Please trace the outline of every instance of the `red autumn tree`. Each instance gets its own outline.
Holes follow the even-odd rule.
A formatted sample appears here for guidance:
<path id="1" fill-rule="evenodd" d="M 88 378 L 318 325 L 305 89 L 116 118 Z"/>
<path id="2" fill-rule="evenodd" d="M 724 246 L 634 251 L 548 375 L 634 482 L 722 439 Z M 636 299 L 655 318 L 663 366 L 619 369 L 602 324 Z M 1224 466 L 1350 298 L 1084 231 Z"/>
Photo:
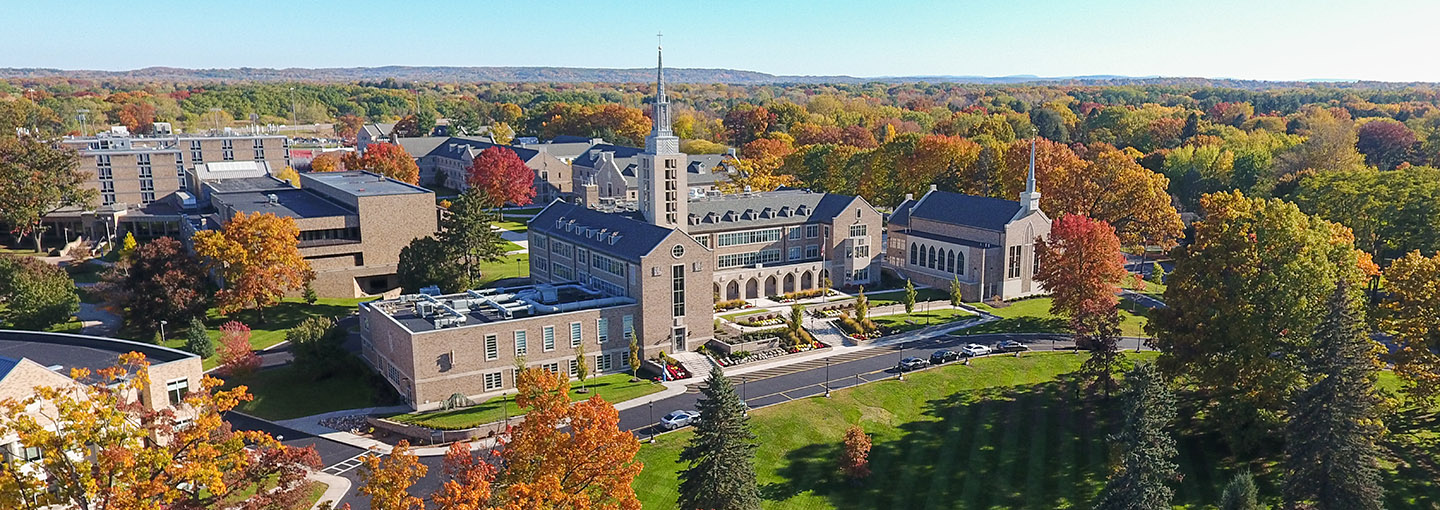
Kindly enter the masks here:
<path id="1" fill-rule="evenodd" d="M 1087 318 L 1113 313 L 1118 302 L 1117 292 L 1126 272 L 1118 238 L 1113 228 L 1105 222 L 1074 214 L 1065 214 L 1054 220 L 1048 239 L 1040 239 L 1036 245 L 1040 263 L 1036 278 L 1053 297 L 1051 312 L 1071 318 L 1071 325 L 1079 332 L 1085 332 Z"/>
<path id="2" fill-rule="evenodd" d="M 483 510 L 489 508 L 489 502 L 492 496 L 492 485 L 497 471 L 492 465 L 471 452 L 469 443 L 465 442 L 452 443 L 444 458 L 444 469 L 447 480 L 430 498 L 442 510 Z"/>
<path id="3" fill-rule="evenodd" d="M 1356 147 L 1364 156 L 1367 163 L 1377 166 L 1381 170 L 1391 170 L 1404 161 L 1417 141 L 1415 133 L 1403 123 L 1388 118 L 1367 122 L 1358 128 Z"/>
<path id="4" fill-rule="evenodd" d="M 531 204 L 536 194 L 534 183 L 535 173 L 510 149 L 497 146 L 491 146 L 483 151 L 475 158 L 469 171 L 468 182 L 470 186 L 479 188 L 496 203 L 489 205 L 500 206 L 505 204 L 526 205 Z"/>
<path id="5" fill-rule="evenodd" d="M 505 498 L 508 509 L 551 508 L 603 508 L 619 510 L 640 510 L 640 504 L 631 485 L 644 466 L 633 459 L 639 448 L 638 440 L 630 432 L 619 429 L 617 410 L 597 395 L 571 406 L 565 377 L 543 369 L 531 368 L 522 371 L 519 378 L 517 404 L 527 409 L 526 419 L 512 433 L 501 454 L 506 467 L 502 484 L 508 488 Z"/>
<path id="6" fill-rule="evenodd" d="M 726 114 L 723 121 L 729 141 L 733 145 L 745 145 L 767 133 L 777 117 L 764 107 L 742 103 L 729 110 Z"/>
<path id="7" fill-rule="evenodd" d="M 229 321 L 220 327 L 220 334 L 218 351 L 220 370 L 224 375 L 234 377 L 241 377 L 252 373 L 260 367 L 262 361 L 252 350 L 250 343 L 251 329 L 240 321 Z"/>
<path id="8" fill-rule="evenodd" d="M 348 152 L 341 158 L 346 170 L 363 170 L 386 176 L 406 183 L 419 184 L 419 169 L 413 158 L 403 148 L 398 145 L 386 143 L 376 143 L 367 145 L 363 153 Z"/>
<path id="9" fill-rule="evenodd" d="M 353 114 L 346 114 L 338 117 L 334 124 L 334 129 L 337 136 L 346 141 L 353 142 L 364 123 L 363 119 Z"/>
<path id="10" fill-rule="evenodd" d="M 858 480 L 868 477 L 870 472 L 868 457 L 872 444 L 871 438 L 857 425 L 849 428 L 846 433 L 842 452 L 839 464 L 842 472 L 846 477 L 852 480 Z"/>

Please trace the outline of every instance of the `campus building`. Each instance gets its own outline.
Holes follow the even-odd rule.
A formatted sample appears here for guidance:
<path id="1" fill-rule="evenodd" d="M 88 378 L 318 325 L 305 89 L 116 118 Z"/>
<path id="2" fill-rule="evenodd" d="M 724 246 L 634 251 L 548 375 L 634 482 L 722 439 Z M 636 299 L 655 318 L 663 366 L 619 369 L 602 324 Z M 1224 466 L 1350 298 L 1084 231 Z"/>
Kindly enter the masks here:
<path id="1" fill-rule="evenodd" d="M 934 185 L 918 201 L 909 194 L 889 219 L 885 266 L 918 284 L 947 289 L 958 279 L 965 301 L 1009 300 L 1044 294 L 1044 289 L 1034 278 L 1040 263 L 1035 247 L 1035 240 L 1048 236 L 1052 222 L 1039 208 L 1040 193 L 1036 188 L 1033 146 L 1026 190 L 1017 201 L 939 191 Z"/>
<path id="2" fill-rule="evenodd" d="M 329 297 L 362 297 L 390 292 L 400 287 L 396 276 L 399 252 L 413 240 L 435 234 L 438 216 L 433 193 L 426 189 L 368 172 L 352 171 L 299 174 L 301 187 L 296 188 L 247 163 L 202 164 L 192 176 L 199 187 L 200 201 L 196 208 L 204 212 L 185 224 L 188 236 L 201 229 L 217 229 L 238 213 L 268 213 L 294 218 L 300 231 L 298 245 L 302 255 L 315 273 L 313 287 L 319 295 Z"/>
<path id="3" fill-rule="evenodd" d="M 690 193 L 690 162 L 671 131 L 662 67 L 658 74 L 653 129 L 643 149 L 628 156 L 634 179 L 634 206 L 629 210 L 607 212 L 582 204 L 554 200 L 528 222 L 531 285 L 512 288 L 474 290 L 452 295 L 407 295 L 360 305 L 362 355 L 415 409 L 435 409 L 454 394 L 480 398 L 514 388 L 516 360 L 523 355 L 526 364 L 574 374 L 580 349 L 591 373 L 628 371 L 629 338 L 634 334 L 643 361 L 660 354 L 693 351 L 712 339 L 715 296 L 760 297 L 821 288 L 828 278 L 835 287 L 879 282 L 881 216 L 861 198 L 796 190 L 726 195 Z"/>
<path id="4" fill-rule="evenodd" d="M 535 203 L 547 203 L 552 200 L 567 198 L 571 188 L 570 165 L 543 150 L 518 146 L 496 144 L 486 139 L 467 137 L 449 137 L 435 144 L 425 153 L 410 153 L 416 157 L 422 185 L 437 184 L 456 190 L 466 190 L 469 186 L 469 172 L 474 161 L 486 148 L 497 147 L 511 151 L 534 172 Z"/>

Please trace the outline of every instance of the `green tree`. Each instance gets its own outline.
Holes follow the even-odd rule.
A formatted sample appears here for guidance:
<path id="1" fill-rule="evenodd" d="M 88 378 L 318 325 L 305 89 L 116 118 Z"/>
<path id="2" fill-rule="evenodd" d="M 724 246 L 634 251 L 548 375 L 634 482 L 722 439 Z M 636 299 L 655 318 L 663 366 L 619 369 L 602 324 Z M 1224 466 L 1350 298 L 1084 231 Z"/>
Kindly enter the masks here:
<path id="1" fill-rule="evenodd" d="M 437 237 L 440 244 L 449 252 L 450 257 L 458 263 L 459 274 L 463 279 L 463 288 L 473 287 L 482 275 L 479 267 L 482 262 L 498 260 L 505 254 L 505 242 L 498 231 L 491 226 L 499 218 L 490 207 L 492 202 L 479 187 L 472 187 L 460 195 L 453 203 L 440 225 L 441 229 Z"/>
<path id="2" fill-rule="evenodd" d="M 1201 200 L 1206 219 L 1195 224 L 1194 243 L 1175 252 L 1176 262 L 1163 298 L 1168 307 L 1155 310 L 1151 325 L 1155 345 L 1161 353 L 1157 363 L 1163 371 L 1194 386 L 1219 407 L 1208 415 L 1223 419 L 1232 447 L 1244 453 L 1277 428 L 1291 396 L 1302 386 L 1301 358 L 1315 347 L 1311 335 L 1326 313 L 1324 302 L 1338 280 L 1357 281 L 1360 275 L 1355 248 L 1347 228 L 1301 213 L 1295 205 L 1275 199 L 1254 199 L 1233 192 L 1208 195 Z"/>
<path id="3" fill-rule="evenodd" d="M 856 321 L 862 324 L 868 320 L 869 303 L 864 291 L 864 287 L 863 285 L 859 287 L 855 309 Z"/>
<path id="4" fill-rule="evenodd" d="M 312 282 L 306 282 L 302 296 L 307 304 L 313 305 L 318 301 L 319 297 L 312 284 Z"/>
<path id="5" fill-rule="evenodd" d="M 31 257 L 8 257 L 0 257 L 0 320 L 11 327 L 20 329 L 41 330 L 66 322 L 78 311 L 80 301 L 75 284 L 63 269 Z"/>
<path id="6" fill-rule="evenodd" d="M 1173 491 L 1165 482 L 1175 479 L 1178 473 L 1178 466 L 1171 460 L 1177 453 L 1174 440 L 1166 430 L 1176 415 L 1176 400 L 1158 370 L 1151 363 L 1141 363 L 1126 375 L 1123 402 L 1123 420 L 1120 433 L 1110 436 L 1110 441 L 1117 444 L 1122 452 L 1119 467 L 1110 477 L 1100 495 L 1096 510 L 1157 510 L 1170 508 Z"/>
<path id="7" fill-rule="evenodd" d="M 208 358 L 214 355 L 216 351 L 215 345 L 208 332 L 203 322 L 197 318 L 192 318 L 189 322 L 185 334 L 185 350 L 204 358 Z"/>
<path id="8" fill-rule="evenodd" d="M 312 317 L 302 321 L 286 331 L 286 341 L 290 343 L 290 349 L 294 358 L 294 365 L 302 372 L 317 380 L 329 377 L 345 369 L 350 355 L 342 348 L 346 331 L 336 326 L 334 319 L 326 317 Z"/>
<path id="9" fill-rule="evenodd" d="M 632 373 L 632 380 L 638 378 L 638 371 L 640 364 L 640 347 L 635 333 L 633 330 L 628 333 L 629 339 L 628 363 Z"/>
<path id="10" fill-rule="evenodd" d="M 576 377 L 582 384 L 581 392 L 588 392 L 588 388 L 585 387 L 585 383 L 590 374 L 589 364 L 587 363 L 585 343 L 583 341 L 575 348 L 575 357 L 574 362 L 576 365 Z"/>
<path id="11" fill-rule="evenodd" d="M 80 171 L 78 156 L 75 151 L 31 137 L 0 137 L 0 222 L 10 226 L 18 237 L 33 236 L 36 251 L 42 251 L 40 238 L 46 228 L 41 221 L 45 216 L 62 208 L 72 206 L 88 207 L 97 195 L 97 191 L 86 186 L 87 177 Z"/>
<path id="12" fill-rule="evenodd" d="M 443 292 L 452 293 L 465 290 L 468 282 L 464 279 L 449 250 L 432 236 L 412 240 L 406 247 L 401 249 L 397 266 L 397 277 L 403 292 L 412 294 L 417 292 L 422 288 L 433 285 L 438 286 Z"/>
<path id="13" fill-rule="evenodd" d="M 1295 397 L 1286 428 L 1285 499 L 1291 506 L 1330 510 L 1348 509 L 1361 510 L 1383 508 L 1383 491 L 1378 465 L 1380 453 L 1375 442 L 1384 435 L 1384 426 L 1377 410 L 1382 401 L 1374 386 L 1377 375 L 1377 344 L 1369 337 L 1360 300 L 1343 279 L 1335 288 L 1326 306 L 1327 313 L 1315 333 L 1316 349 L 1305 357 L 1304 373 L 1311 384 Z"/>
<path id="14" fill-rule="evenodd" d="M 1237 473 L 1225 487 L 1219 506 L 1219 510 L 1257 510 L 1261 508 L 1258 502 L 1258 491 L 1251 473 L 1247 470 Z"/>
<path id="15" fill-rule="evenodd" d="M 1147 280 L 1153 283 L 1164 284 L 1164 280 L 1166 276 L 1166 272 L 1159 262 L 1153 262 L 1152 265 L 1151 272 Z"/>
<path id="16" fill-rule="evenodd" d="M 907 315 L 913 313 L 915 305 L 917 293 L 911 280 L 907 278 L 903 300 L 904 307 Z"/>
<path id="17" fill-rule="evenodd" d="M 949 299 L 952 306 L 959 309 L 963 304 L 963 295 L 962 288 L 957 276 L 954 276 L 949 289 Z"/>
<path id="18" fill-rule="evenodd" d="M 745 404 L 741 402 L 732 385 L 719 368 L 714 367 L 702 388 L 702 398 L 696 403 L 700 417 L 693 436 L 680 454 L 679 461 L 688 465 L 680 473 L 679 508 L 713 510 L 759 510 L 761 501 L 754 466 L 754 455 L 757 448 L 756 437 L 750 430 Z"/>

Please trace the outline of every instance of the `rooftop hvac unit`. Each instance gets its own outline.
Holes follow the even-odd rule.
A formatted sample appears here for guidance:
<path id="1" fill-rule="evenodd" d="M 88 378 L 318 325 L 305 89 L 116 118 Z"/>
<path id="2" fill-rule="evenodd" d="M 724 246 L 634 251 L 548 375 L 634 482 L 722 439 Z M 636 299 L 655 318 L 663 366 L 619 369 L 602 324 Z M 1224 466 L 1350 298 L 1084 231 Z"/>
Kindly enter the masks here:
<path id="1" fill-rule="evenodd" d="M 271 193 L 273 194 L 267 194 L 266 196 L 270 205 L 278 205 L 278 195 Z"/>
<path id="2" fill-rule="evenodd" d="M 418 290 L 421 295 L 436 296 L 441 295 L 441 289 L 437 286 L 433 285 L 431 286 L 423 287 Z"/>
<path id="3" fill-rule="evenodd" d="M 428 317 L 434 314 L 435 306 L 433 303 L 426 301 L 421 301 L 416 303 L 416 314 L 422 317 Z"/>

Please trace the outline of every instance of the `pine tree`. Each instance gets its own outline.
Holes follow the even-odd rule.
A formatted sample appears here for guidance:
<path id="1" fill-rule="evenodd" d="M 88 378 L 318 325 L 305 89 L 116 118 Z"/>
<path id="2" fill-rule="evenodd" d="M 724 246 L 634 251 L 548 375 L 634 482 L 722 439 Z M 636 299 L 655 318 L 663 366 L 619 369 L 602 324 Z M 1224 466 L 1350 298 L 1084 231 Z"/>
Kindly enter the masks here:
<path id="1" fill-rule="evenodd" d="M 203 322 L 196 318 L 192 318 L 186 330 L 186 339 L 185 350 L 204 358 L 212 357 L 216 351 L 215 345 L 208 333 Z"/>
<path id="2" fill-rule="evenodd" d="M 490 206 L 492 199 L 484 194 L 480 188 L 472 187 L 459 196 L 442 219 L 437 239 L 449 254 L 448 259 L 456 261 L 456 273 L 463 275 L 464 288 L 474 287 L 481 276 L 479 267 L 482 262 L 497 260 L 505 255 L 505 241 L 492 225 L 498 218 Z"/>
<path id="3" fill-rule="evenodd" d="M 1260 508 L 1258 501 L 1258 491 L 1251 473 L 1247 471 L 1241 471 L 1226 486 L 1219 506 L 1219 510 L 1256 510 Z"/>
<path id="4" fill-rule="evenodd" d="M 1382 508 L 1383 491 L 1377 466 L 1378 450 L 1374 441 L 1385 432 L 1376 412 L 1380 399 L 1375 390 L 1376 367 L 1375 344 L 1368 336 L 1361 306 L 1347 280 L 1341 279 L 1327 305 L 1328 312 L 1315 332 L 1315 349 L 1305 361 L 1304 372 L 1311 385 L 1294 398 L 1287 427 L 1285 498 L 1288 504 L 1298 506 L 1307 505 L 1318 510 L 1339 509 L 1365 510 Z"/>
<path id="5" fill-rule="evenodd" d="M 957 276 L 955 276 L 951 282 L 949 294 L 950 303 L 953 307 L 958 308 L 962 306 L 963 302 L 963 295 L 962 288 Z"/>
<path id="6" fill-rule="evenodd" d="M 681 453 L 680 460 L 689 464 L 680 474 L 680 493 L 679 508 L 702 510 L 755 510 L 761 507 L 753 460 L 756 447 L 756 436 L 750 431 L 745 407 L 736 394 L 733 386 L 717 366 L 711 372 L 702 391 L 702 397 L 697 404 L 700 415 L 694 435 Z"/>
<path id="7" fill-rule="evenodd" d="M 1164 483 L 1177 476 L 1177 465 L 1170 460 L 1177 454 L 1174 440 L 1165 429 L 1176 415 L 1176 399 L 1152 364 L 1146 363 L 1137 366 L 1126 375 L 1123 404 L 1124 420 L 1120 433 L 1109 438 L 1123 450 L 1119 469 L 1112 474 L 1100 496 L 1096 510 L 1157 510 L 1170 508 L 1173 490 Z"/>
<path id="8" fill-rule="evenodd" d="M 1152 262 L 1152 270 L 1149 279 L 1150 282 L 1159 284 L 1163 284 L 1166 273 L 1164 269 L 1159 262 Z"/>
<path id="9" fill-rule="evenodd" d="M 906 282 L 903 302 L 905 309 L 907 315 L 913 313 L 916 301 L 917 293 L 911 280 L 907 278 Z"/>

